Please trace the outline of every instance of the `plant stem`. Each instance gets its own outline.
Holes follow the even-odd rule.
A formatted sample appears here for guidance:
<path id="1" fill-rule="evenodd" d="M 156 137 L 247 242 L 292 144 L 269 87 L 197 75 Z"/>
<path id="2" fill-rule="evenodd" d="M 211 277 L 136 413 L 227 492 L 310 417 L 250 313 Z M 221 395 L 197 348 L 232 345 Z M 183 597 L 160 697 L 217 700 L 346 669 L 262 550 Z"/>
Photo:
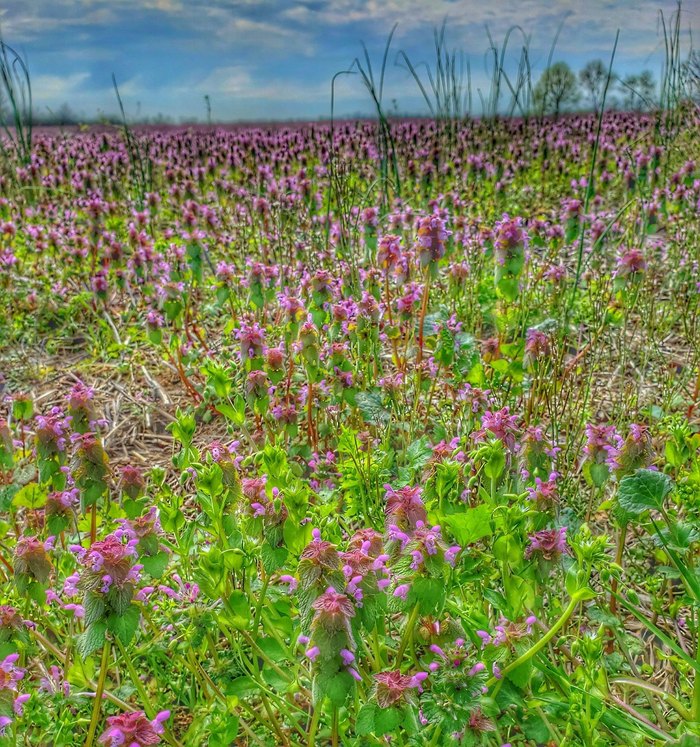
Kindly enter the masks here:
<path id="1" fill-rule="evenodd" d="M 696 671 L 694 679 L 692 711 L 692 721 L 696 722 L 700 722 L 700 671 Z M 696 633 L 697 643 L 696 660 L 700 666 L 700 634 Z M 696 632 L 697 630 L 697 624 L 696 626 Z"/>
<path id="2" fill-rule="evenodd" d="M 119 650 L 132 682 L 139 694 L 140 700 L 149 719 L 155 718 L 157 712 L 152 703 L 149 696 L 144 687 L 124 646 L 118 636 L 115 636 L 115 641 Z M 180 745 L 171 735 L 167 729 L 164 734 L 166 741 L 172 745 Z"/>
<path id="3" fill-rule="evenodd" d="M 576 609 L 583 598 L 583 592 L 580 590 L 575 592 L 567 606 L 560 617 L 545 635 L 530 648 L 504 668 L 501 672 L 500 677 L 501 681 L 508 674 L 515 669 L 528 661 L 547 645 L 565 625 Z M 486 682 L 486 687 L 489 688 L 499 682 L 499 678 L 493 676 Z"/>
<path id="4" fill-rule="evenodd" d="M 615 562 L 618 566 L 622 567 L 627 531 L 628 526 L 626 522 L 620 527 L 619 531 Z M 618 579 L 614 576 L 611 581 L 611 591 L 610 595 L 609 608 L 611 615 L 617 614 L 617 601 L 616 594 L 618 587 Z M 610 635 L 606 649 L 607 653 L 612 653 L 614 646 L 614 634 L 611 628 L 608 631 Z"/>
<path id="5" fill-rule="evenodd" d="M 40 633 L 35 630 L 30 630 L 31 634 L 44 649 L 52 654 L 57 660 L 63 664 L 64 668 L 67 667 L 68 654 L 62 652 Z M 128 712 L 136 709 L 125 701 L 119 698 L 105 689 L 103 693 L 104 698 L 108 700 L 121 709 Z M 85 677 L 84 681 L 87 687 L 95 690 L 96 686 L 89 678 Z"/>
<path id="6" fill-rule="evenodd" d="M 315 706 L 313 710 L 312 718 L 309 730 L 308 739 L 307 743 L 308 747 L 315 747 L 316 743 L 316 733 L 318 728 L 321 712 L 320 706 Z"/>
<path id="7" fill-rule="evenodd" d="M 338 747 L 338 707 L 334 706 L 332 714 L 332 730 L 331 737 L 332 747 Z"/>
<path id="8" fill-rule="evenodd" d="M 430 743 L 429 747 L 436 747 L 439 741 L 442 731 L 442 727 L 438 724 L 435 730 L 434 734 Z"/>
<path id="9" fill-rule="evenodd" d="M 620 677 L 611 680 L 611 684 L 616 684 L 632 686 L 655 694 L 666 700 L 686 722 L 694 720 L 690 711 L 677 699 L 672 695 L 661 688 L 642 680 L 630 677 Z"/>
<path id="10" fill-rule="evenodd" d="M 416 364 L 421 364 L 423 356 L 424 334 L 424 322 L 427 312 L 430 289 L 432 277 L 429 266 L 427 266 L 425 272 L 425 277 L 422 302 L 419 319 L 418 328 L 418 349 L 417 353 Z"/>
<path id="11" fill-rule="evenodd" d="M 406 648 L 413 635 L 414 626 L 419 612 L 419 603 L 416 603 L 410 614 L 402 637 L 400 643 L 396 658 L 396 666 L 399 667 Z"/>
<path id="12" fill-rule="evenodd" d="M 108 667 L 110 648 L 110 644 L 107 638 L 104 643 L 103 648 L 99 675 L 91 719 L 87 736 L 85 743 L 85 747 L 92 747 L 94 740 L 100 716 L 102 699 Z"/>
<path id="13" fill-rule="evenodd" d="M 91 544 L 95 543 L 96 539 L 97 527 L 97 504 L 93 502 L 91 512 L 91 525 L 90 536 Z"/>
<path id="14" fill-rule="evenodd" d="M 258 630 L 263 605 L 268 586 L 270 582 L 270 575 L 266 576 L 261 589 L 257 605 L 255 610 L 254 619 L 252 630 L 254 635 L 256 635 Z"/>
<path id="15" fill-rule="evenodd" d="M 252 637 L 247 631 L 242 630 L 238 632 L 251 647 L 277 674 L 288 682 L 293 682 L 293 677 L 287 672 L 283 670 L 265 654 L 265 652 L 260 648 Z"/>

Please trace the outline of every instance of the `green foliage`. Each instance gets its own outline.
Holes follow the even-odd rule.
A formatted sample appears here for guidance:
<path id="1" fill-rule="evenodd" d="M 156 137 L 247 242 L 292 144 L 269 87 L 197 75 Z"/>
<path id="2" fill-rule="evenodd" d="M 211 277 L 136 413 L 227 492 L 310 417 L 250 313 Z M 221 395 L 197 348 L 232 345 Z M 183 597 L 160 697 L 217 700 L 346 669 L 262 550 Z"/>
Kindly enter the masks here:
<path id="1" fill-rule="evenodd" d="M 670 476 L 660 472 L 642 469 L 633 474 L 626 476 L 621 480 L 618 495 L 618 501 L 622 509 L 632 514 L 638 515 L 648 510 L 662 510 L 665 499 L 674 487 Z"/>
<path id="2" fill-rule="evenodd" d="M 566 108 L 576 104 L 580 97 L 576 77 L 566 62 L 557 62 L 550 66 L 544 71 L 534 87 L 534 102 L 541 113 L 553 114 L 556 118 Z"/>

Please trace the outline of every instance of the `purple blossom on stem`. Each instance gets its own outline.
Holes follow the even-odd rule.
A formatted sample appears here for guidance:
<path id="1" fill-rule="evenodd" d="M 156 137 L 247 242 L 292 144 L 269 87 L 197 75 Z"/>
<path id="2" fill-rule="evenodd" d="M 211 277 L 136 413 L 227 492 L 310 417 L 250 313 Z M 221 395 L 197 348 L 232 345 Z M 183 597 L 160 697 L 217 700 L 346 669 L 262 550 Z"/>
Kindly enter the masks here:
<path id="1" fill-rule="evenodd" d="M 560 527 L 560 528 L 540 530 L 529 536 L 529 544 L 525 552 L 525 557 L 529 558 L 535 555 L 549 561 L 556 560 L 564 554 L 568 554 L 567 537 L 567 527 Z"/>

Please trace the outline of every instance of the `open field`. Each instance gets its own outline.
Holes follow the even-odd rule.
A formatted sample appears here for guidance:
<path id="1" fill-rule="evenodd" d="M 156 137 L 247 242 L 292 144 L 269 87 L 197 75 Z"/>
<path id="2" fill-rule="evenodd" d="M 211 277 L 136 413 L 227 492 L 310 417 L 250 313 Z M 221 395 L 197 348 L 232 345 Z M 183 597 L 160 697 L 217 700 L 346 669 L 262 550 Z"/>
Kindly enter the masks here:
<path id="1" fill-rule="evenodd" d="M 510 120 L 349 122 L 264 127 L 36 130 L 30 157 L 5 163 L 0 188 L 0 741 L 20 745 L 395 745 L 574 746 L 699 744 L 700 725 L 700 118 L 693 108 L 665 113 L 584 115 Z"/>

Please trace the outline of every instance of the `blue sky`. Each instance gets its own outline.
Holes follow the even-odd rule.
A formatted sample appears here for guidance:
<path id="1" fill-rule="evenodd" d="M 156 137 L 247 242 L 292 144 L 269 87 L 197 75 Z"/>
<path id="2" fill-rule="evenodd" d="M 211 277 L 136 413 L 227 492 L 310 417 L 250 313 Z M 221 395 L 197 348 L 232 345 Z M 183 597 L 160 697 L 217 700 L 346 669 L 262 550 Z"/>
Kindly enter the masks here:
<path id="1" fill-rule="evenodd" d="M 36 110 L 58 109 L 64 102 L 83 117 L 116 110 L 110 75 L 115 72 L 128 113 L 153 116 L 159 113 L 175 118 L 205 118 L 204 94 L 210 95 L 213 117 L 220 120 L 314 118 L 330 114 L 330 80 L 334 73 L 349 67 L 364 42 L 378 65 L 388 32 L 398 22 L 385 85 L 386 105 L 396 98 L 400 111 L 421 111 L 421 99 L 407 71 L 394 64 L 397 50 L 404 49 L 413 61 L 433 61 L 433 27 L 448 19 L 448 44 L 469 56 L 474 90 L 488 86 L 484 55 L 488 47 L 485 24 L 499 43 L 510 26 L 517 22 L 531 38 L 530 53 L 535 74 L 545 67 L 551 42 L 560 24 L 565 21 L 553 59 L 566 61 L 576 69 L 593 57 L 609 58 L 617 28 L 622 31 L 615 66 L 621 74 L 650 68 L 658 80 L 663 59 L 663 43 L 659 22 L 659 9 L 669 18 L 677 6 L 674 0 L 92 0 L 3 0 L 0 25 L 5 40 L 26 55 L 32 72 Z M 357 75 L 340 79 L 336 89 L 336 113 L 345 115 L 372 110 Z M 686 36 L 700 37 L 700 2 L 685 2 L 682 18 Z M 522 38 L 514 34 L 510 48 L 513 61 L 518 56 Z"/>

